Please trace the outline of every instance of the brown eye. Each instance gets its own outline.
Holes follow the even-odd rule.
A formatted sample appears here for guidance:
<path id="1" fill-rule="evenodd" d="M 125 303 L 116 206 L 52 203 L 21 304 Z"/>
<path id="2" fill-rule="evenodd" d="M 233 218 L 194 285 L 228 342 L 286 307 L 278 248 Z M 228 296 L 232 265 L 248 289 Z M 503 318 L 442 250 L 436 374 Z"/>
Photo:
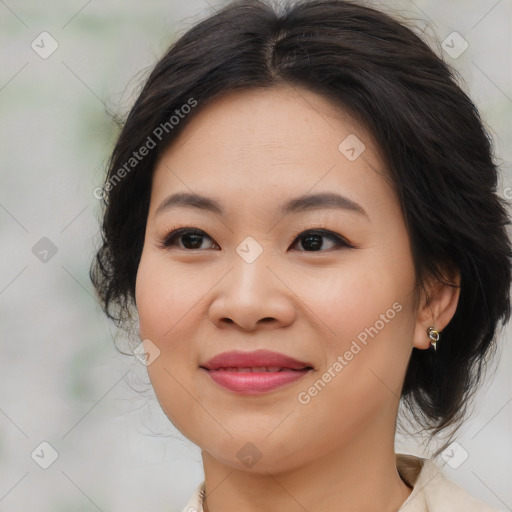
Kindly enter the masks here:
<path id="1" fill-rule="evenodd" d="M 182 249 L 195 250 L 204 248 L 203 245 L 203 239 L 207 238 L 207 239 L 213 240 L 201 230 L 188 228 L 181 228 L 170 232 L 167 236 L 165 236 L 162 246 L 166 248 L 173 247 L 175 246 Z M 181 239 L 181 245 L 176 243 Z"/>
<path id="2" fill-rule="evenodd" d="M 292 246 L 300 242 L 301 247 L 305 250 L 301 252 L 316 252 L 323 250 L 339 247 L 354 247 L 340 236 L 334 233 L 324 230 L 320 230 L 309 230 L 302 233 L 295 239 Z M 330 239 L 331 247 L 327 244 L 327 248 L 325 247 L 324 238 Z"/>

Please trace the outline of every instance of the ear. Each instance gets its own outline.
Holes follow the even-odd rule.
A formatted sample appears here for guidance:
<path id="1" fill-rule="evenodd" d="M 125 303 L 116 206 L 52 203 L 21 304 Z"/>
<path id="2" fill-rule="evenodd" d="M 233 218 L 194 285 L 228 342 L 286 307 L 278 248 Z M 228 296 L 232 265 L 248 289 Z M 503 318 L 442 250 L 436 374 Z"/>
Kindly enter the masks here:
<path id="1" fill-rule="evenodd" d="M 416 323 L 413 336 L 413 347 L 420 349 L 428 349 L 431 341 L 427 333 L 428 327 L 433 327 L 436 331 L 441 332 L 449 323 L 456 311 L 460 293 L 460 274 L 458 270 L 445 273 L 443 277 L 446 283 L 434 277 L 427 279 L 424 283 L 424 288 L 421 292 L 416 317 Z"/>

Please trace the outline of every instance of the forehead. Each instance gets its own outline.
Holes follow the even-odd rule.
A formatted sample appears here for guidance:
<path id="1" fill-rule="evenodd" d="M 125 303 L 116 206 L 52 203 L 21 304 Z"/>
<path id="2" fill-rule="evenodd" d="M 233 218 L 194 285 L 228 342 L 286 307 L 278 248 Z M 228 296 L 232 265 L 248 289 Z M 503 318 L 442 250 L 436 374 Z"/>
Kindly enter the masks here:
<path id="1" fill-rule="evenodd" d="M 155 168 L 152 193 L 152 211 L 170 192 L 194 192 L 215 197 L 229 196 L 232 205 L 234 200 L 240 202 L 239 206 L 258 203 L 264 210 L 277 200 L 281 205 L 283 198 L 302 195 L 309 191 L 319 192 L 328 191 L 345 192 L 355 200 L 366 193 L 383 198 L 383 188 L 390 188 L 383 178 L 384 168 L 378 149 L 369 133 L 344 110 L 324 97 L 302 88 L 281 87 L 274 89 L 254 89 L 229 92 L 203 107 L 197 105 L 200 110 L 168 148 L 163 152 Z"/>
<path id="2" fill-rule="evenodd" d="M 203 152 L 208 149 L 206 145 L 217 140 L 223 144 L 208 148 L 218 156 L 221 150 L 230 157 L 265 149 L 265 153 L 257 155 L 262 159 L 267 153 L 273 156 L 280 155 L 291 160 L 300 158 L 304 152 L 300 149 L 322 149 L 324 154 L 337 158 L 339 154 L 339 144 L 350 135 L 356 135 L 372 152 L 377 150 L 369 132 L 340 106 L 335 104 L 325 97 L 306 89 L 285 85 L 275 88 L 255 88 L 229 92 L 216 98 L 204 106 L 198 105 L 199 112 L 175 140 L 165 153 L 177 153 L 182 146 L 193 143 L 193 150 L 199 149 Z"/>

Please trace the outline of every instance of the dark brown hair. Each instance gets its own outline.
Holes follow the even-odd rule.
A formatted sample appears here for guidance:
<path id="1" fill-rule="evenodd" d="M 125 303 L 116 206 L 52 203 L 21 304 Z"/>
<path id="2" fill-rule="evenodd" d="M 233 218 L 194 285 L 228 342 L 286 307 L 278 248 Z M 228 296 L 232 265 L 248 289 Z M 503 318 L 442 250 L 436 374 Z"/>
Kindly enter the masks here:
<path id="1" fill-rule="evenodd" d="M 135 281 L 142 249 L 149 205 L 152 174 L 157 159 L 202 107 L 226 92 L 246 88 L 271 88 L 285 83 L 317 92 L 354 115 L 371 133 L 382 152 L 401 203 L 410 236 L 419 287 L 427 276 L 442 279 L 447 267 L 457 268 L 461 277 L 460 299 L 455 315 L 443 332 L 437 351 L 413 349 L 402 392 L 403 402 L 421 427 L 433 434 L 460 424 L 489 356 L 495 348 L 498 324 L 506 322 L 510 316 L 511 245 L 505 228 L 509 222 L 505 202 L 497 194 L 498 170 L 493 158 L 491 141 L 471 100 L 457 84 L 454 71 L 410 29 L 383 13 L 347 0 L 316 0 L 291 2 L 276 8 L 262 0 L 237 0 L 187 31 L 157 63 L 128 116 L 111 157 L 103 195 L 102 244 L 91 267 L 91 277 L 107 315 L 121 325 L 128 319 L 134 303 Z M 151 140 L 158 146 L 127 168 L 133 153 Z M 195 108 L 185 110 L 183 106 L 195 102 Z M 178 123 L 170 121 L 174 115 L 180 118 Z"/>

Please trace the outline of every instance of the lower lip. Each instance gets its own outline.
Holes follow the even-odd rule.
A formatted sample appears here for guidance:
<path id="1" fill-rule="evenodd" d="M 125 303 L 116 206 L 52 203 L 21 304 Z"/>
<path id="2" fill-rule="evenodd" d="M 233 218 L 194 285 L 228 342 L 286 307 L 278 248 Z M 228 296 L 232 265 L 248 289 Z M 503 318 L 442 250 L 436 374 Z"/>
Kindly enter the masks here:
<path id="1" fill-rule="evenodd" d="M 289 384 L 298 380 L 308 373 L 310 369 L 302 370 L 285 370 L 278 372 L 244 372 L 213 370 L 205 370 L 214 382 L 232 391 L 242 394 L 258 394 L 268 392 Z"/>

